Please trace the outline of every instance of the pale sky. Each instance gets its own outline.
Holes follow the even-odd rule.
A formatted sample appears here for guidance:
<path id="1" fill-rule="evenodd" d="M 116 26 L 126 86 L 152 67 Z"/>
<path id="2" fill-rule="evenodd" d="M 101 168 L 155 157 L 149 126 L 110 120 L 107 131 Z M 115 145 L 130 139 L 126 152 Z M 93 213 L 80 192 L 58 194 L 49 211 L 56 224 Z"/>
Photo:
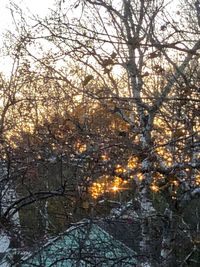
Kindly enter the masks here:
<path id="1" fill-rule="evenodd" d="M 10 12 L 8 8 L 9 7 L 9 3 L 12 1 L 21 7 L 23 7 L 23 8 L 25 11 L 27 7 L 29 9 L 31 13 L 36 14 L 37 14 L 42 17 L 46 15 L 48 12 L 54 5 L 55 0 L 0 0 L 0 36 L 5 29 L 10 29 L 11 26 L 12 28 L 12 18 Z M 173 1 L 170 2 L 174 4 L 178 2 L 178 0 L 172 0 Z M 171 1 L 169 0 L 165 1 L 167 2 Z M 67 0 L 69 1 L 71 0 Z"/>
<path id="2" fill-rule="evenodd" d="M 38 15 L 42 17 L 43 17 L 48 14 L 49 10 L 53 8 L 55 0 L 12 0 L 12 3 L 13 2 L 24 10 L 28 10 L 34 15 Z M 3 41 L 3 35 L 6 30 L 10 30 L 12 31 L 14 27 L 12 18 L 11 13 L 8 7 L 11 1 L 9 0 L 0 0 L 0 48 L 2 47 Z M 9 58 L 0 56 L 0 71 L 4 71 L 4 74 L 9 74 L 12 67 L 12 65 Z"/>
<path id="3" fill-rule="evenodd" d="M 10 30 L 13 31 L 13 27 L 14 29 L 11 13 L 8 7 L 11 1 L 15 3 L 25 11 L 28 9 L 29 11 L 26 13 L 31 13 L 34 15 L 38 15 L 41 17 L 43 17 L 48 14 L 53 7 L 56 0 L 0 0 L 0 47 L 2 47 L 3 35 L 3 34 L 6 30 Z M 9 73 L 11 65 L 10 66 L 8 58 L 0 58 L 0 71 L 7 72 Z M 172 0 L 173 1 L 171 3 L 175 6 L 174 4 L 179 0 Z M 167 2 L 171 0 L 166 0 Z M 65 1 L 69 1 L 71 0 L 67 0 Z"/>
<path id="4" fill-rule="evenodd" d="M 49 9 L 53 7 L 54 0 L 14 0 L 12 1 L 18 5 L 19 6 L 24 8 L 22 9 L 26 10 L 27 7 L 31 12 L 31 13 L 40 15 L 41 16 L 45 16 L 48 12 Z M 10 29 L 11 26 L 12 28 L 12 18 L 10 12 L 8 8 L 9 6 L 10 0 L 0 0 L 0 35 L 6 29 Z"/>

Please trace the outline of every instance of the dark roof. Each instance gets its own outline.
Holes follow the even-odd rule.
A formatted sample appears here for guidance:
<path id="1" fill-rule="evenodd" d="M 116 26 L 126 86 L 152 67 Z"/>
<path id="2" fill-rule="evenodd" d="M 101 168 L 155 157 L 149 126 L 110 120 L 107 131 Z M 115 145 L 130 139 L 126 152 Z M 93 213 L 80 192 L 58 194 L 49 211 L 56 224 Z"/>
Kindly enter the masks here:
<path id="1" fill-rule="evenodd" d="M 110 234 L 114 239 L 118 240 L 127 246 L 131 249 L 137 252 L 138 252 L 138 245 L 140 241 L 140 223 L 136 220 L 131 219 L 133 218 L 121 218 L 113 219 L 115 218 L 111 219 L 107 219 L 103 220 L 99 223 L 98 223 L 100 227 Z"/>

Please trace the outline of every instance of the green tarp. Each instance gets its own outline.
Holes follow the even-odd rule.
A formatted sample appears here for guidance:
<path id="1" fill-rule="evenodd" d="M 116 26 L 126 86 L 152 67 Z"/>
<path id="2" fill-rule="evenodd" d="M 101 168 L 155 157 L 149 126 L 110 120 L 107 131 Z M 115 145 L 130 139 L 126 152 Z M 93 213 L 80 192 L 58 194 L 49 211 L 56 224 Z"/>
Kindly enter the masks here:
<path id="1" fill-rule="evenodd" d="M 111 266 L 132 267 L 136 266 L 135 253 L 121 242 L 116 240 L 110 235 L 97 225 L 92 223 L 88 223 L 86 224 L 81 224 L 71 228 L 57 238 L 49 242 L 41 248 L 38 252 L 34 254 L 24 261 L 21 265 L 23 267 L 29 267 L 33 266 L 42 267 L 89 267 L 107 267 Z"/>

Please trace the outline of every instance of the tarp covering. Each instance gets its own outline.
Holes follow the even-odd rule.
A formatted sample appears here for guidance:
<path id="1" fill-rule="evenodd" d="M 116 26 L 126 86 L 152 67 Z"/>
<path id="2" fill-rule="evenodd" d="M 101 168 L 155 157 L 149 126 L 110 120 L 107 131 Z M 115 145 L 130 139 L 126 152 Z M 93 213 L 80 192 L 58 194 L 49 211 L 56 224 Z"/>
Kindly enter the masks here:
<path id="1" fill-rule="evenodd" d="M 36 253 L 24 261 L 21 265 L 23 267 L 48 267 L 52 266 L 57 267 L 89 267 L 96 266 L 107 267 L 111 266 L 132 267 L 136 266 L 135 253 L 129 248 L 119 241 L 116 240 L 110 235 L 97 225 L 93 223 L 88 223 L 86 224 L 78 225 L 69 229 L 64 233 L 57 238 L 49 242 L 45 245 Z"/>

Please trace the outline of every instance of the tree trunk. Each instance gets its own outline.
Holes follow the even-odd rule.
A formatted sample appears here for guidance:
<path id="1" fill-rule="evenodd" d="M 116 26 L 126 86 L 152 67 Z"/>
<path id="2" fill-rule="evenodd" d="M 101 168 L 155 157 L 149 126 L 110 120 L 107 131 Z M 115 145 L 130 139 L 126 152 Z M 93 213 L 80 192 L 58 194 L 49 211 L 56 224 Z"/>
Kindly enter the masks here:
<path id="1" fill-rule="evenodd" d="M 140 247 L 140 253 L 142 256 L 140 264 L 141 267 L 153 267 L 152 262 L 151 249 L 152 251 L 151 244 L 151 230 L 152 224 L 151 220 L 154 215 L 155 217 L 155 210 L 149 197 L 148 187 L 144 187 L 139 194 L 141 208 L 140 212 L 141 222 L 141 240 L 139 245 Z"/>
<path id="2" fill-rule="evenodd" d="M 161 261 L 164 267 L 165 266 L 172 266 L 172 248 L 171 243 L 173 239 L 173 213 L 170 209 L 166 208 L 164 214 L 164 220 L 162 238 L 161 251 L 160 256 L 161 254 Z"/>

